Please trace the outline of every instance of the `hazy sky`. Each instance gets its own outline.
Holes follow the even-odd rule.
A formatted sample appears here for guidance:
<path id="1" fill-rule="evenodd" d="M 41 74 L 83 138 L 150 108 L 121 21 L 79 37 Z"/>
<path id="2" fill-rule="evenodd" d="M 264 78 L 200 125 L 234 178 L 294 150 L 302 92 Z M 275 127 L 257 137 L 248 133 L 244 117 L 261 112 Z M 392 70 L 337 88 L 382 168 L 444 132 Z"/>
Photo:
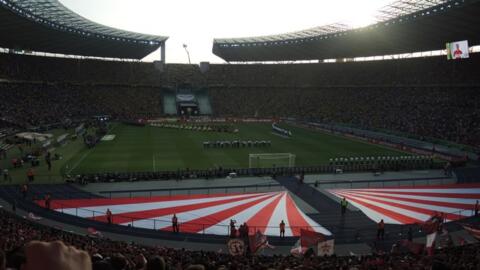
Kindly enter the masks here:
<path id="1" fill-rule="evenodd" d="M 86 0 L 60 0 L 63 4 L 77 13 L 93 21 L 113 27 L 143 33 L 169 36 L 167 43 L 167 63 L 187 63 L 188 59 L 182 44 L 187 44 L 193 64 L 201 61 L 222 62 L 222 60 L 211 53 L 214 38 L 239 37 L 285 33 L 337 22 L 345 22 L 357 26 L 363 26 L 372 22 L 376 10 L 393 1 L 390 0 L 234 0 Z M 149 56 L 144 60 L 159 60 L 159 51 Z"/>

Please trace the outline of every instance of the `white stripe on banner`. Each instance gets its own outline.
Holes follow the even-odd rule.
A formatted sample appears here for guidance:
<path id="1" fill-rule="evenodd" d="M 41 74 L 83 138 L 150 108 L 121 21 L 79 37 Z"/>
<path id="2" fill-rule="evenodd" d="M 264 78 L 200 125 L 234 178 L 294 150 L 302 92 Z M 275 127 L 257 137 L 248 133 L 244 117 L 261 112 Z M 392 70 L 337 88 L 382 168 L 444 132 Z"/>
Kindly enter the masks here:
<path id="1" fill-rule="evenodd" d="M 209 234 L 226 235 L 230 233 L 225 231 L 225 226 L 229 226 L 230 220 L 231 219 L 237 220 L 236 221 L 237 230 L 242 223 L 246 222 L 260 211 L 269 204 L 283 194 L 280 194 L 273 197 L 263 201 L 243 211 L 236 214 L 235 215 L 224 220 L 211 227 L 205 229 L 205 233 Z M 255 224 L 250 226 L 252 229 L 255 225 L 260 226 L 267 226 L 267 224 Z"/>
<path id="2" fill-rule="evenodd" d="M 270 193 L 265 195 L 233 202 L 195 210 L 180 213 L 176 213 L 179 224 L 187 222 L 213 214 L 233 207 L 241 205 L 273 195 Z M 158 221 L 155 222 L 155 229 L 162 229 L 171 226 L 171 220 L 174 214 L 168 215 L 155 217 L 148 219 L 144 219 L 138 220 L 134 222 L 134 227 L 154 229 L 154 219 Z M 126 223 L 122 223 L 122 225 L 127 225 L 132 223 L 128 222 Z M 220 221 L 213 220 L 214 223 L 218 223 Z"/>
<path id="3" fill-rule="evenodd" d="M 286 205 L 286 199 L 287 193 L 284 193 L 272 214 L 272 215 L 268 223 L 268 227 L 265 231 L 265 235 L 275 235 L 279 236 L 280 232 L 279 225 L 283 219 L 285 225 L 285 236 L 292 236 L 293 234 L 290 228 L 290 225 L 288 219 Z"/>
<path id="4" fill-rule="evenodd" d="M 349 192 L 344 192 L 344 194 L 347 194 L 354 197 L 359 198 L 361 198 L 357 196 L 367 197 L 365 198 L 375 199 L 387 202 L 390 202 L 399 204 L 409 206 L 420 208 L 427 210 L 440 212 L 449 213 L 457 212 L 464 209 L 462 209 L 447 207 L 437 206 L 426 204 L 415 203 L 398 200 L 396 200 L 385 198 L 379 197 L 363 194 L 357 194 Z"/>
<path id="5" fill-rule="evenodd" d="M 293 205 L 298 211 L 300 214 L 305 220 L 312 228 L 315 231 L 323 234 L 329 236 L 333 234 L 328 230 L 313 220 L 302 211 L 299 208 L 295 202 L 294 201 Z M 293 202 L 293 199 L 292 200 Z"/>
<path id="6" fill-rule="evenodd" d="M 355 191 L 351 190 L 351 192 L 354 192 L 359 194 L 372 195 L 378 195 L 389 196 L 399 198 L 418 199 L 422 200 L 426 200 L 438 202 L 453 203 L 457 203 L 470 204 L 473 208 L 474 203 L 475 205 L 476 199 L 453 198 L 441 197 L 435 197 L 416 195 L 391 194 L 376 192 L 371 192 Z M 350 190 L 336 190 L 339 192 L 350 192 Z"/>
<path id="7" fill-rule="evenodd" d="M 57 211 L 72 215 L 76 215 L 87 218 L 93 217 L 93 211 L 95 211 L 95 216 L 105 215 L 108 208 L 114 214 L 119 214 L 131 212 L 136 212 L 157 209 L 170 208 L 170 207 L 190 205 L 209 202 L 212 202 L 230 199 L 246 197 L 256 195 L 260 196 L 265 193 L 259 193 L 257 194 L 244 194 L 231 196 L 217 197 L 213 197 L 197 199 L 190 199 L 169 201 L 165 201 L 146 203 L 135 203 L 112 205 L 107 205 L 88 207 L 80 208 L 79 207 L 77 211 L 76 208 L 72 208 L 58 209 L 55 210 Z M 132 203 L 134 200 L 132 198 Z"/>
<path id="8" fill-rule="evenodd" d="M 444 194 L 452 193 L 473 194 L 480 194 L 480 188 L 451 188 L 437 189 L 433 188 L 433 189 L 420 188 L 399 189 L 389 188 L 381 189 L 370 188 L 366 189 L 351 189 L 349 190 L 356 191 L 363 191 L 392 192 L 411 192 L 420 193 L 446 193 Z"/>
<path id="9" fill-rule="evenodd" d="M 359 209 L 372 220 L 378 223 L 382 218 L 386 224 L 404 224 L 383 214 L 371 209 L 356 202 L 349 200 L 347 201 L 352 204 L 354 206 Z M 333 194 L 340 198 L 343 198 L 344 196 L 337 192 L 335 192 L 331 194 Z"/>
<path id="10" fill-rule="evenodd" d="M 431 216 L 408 210 L 393 206 L 373 201 L 372 201 L 368 199 L 356 197 L 357 200 L 370 204 L 389 210 L 400 214 L 414 218 L 423 221 L 425 221 L 432 217 Z M 343 192 L 339 194 L 343 195 Z"/>

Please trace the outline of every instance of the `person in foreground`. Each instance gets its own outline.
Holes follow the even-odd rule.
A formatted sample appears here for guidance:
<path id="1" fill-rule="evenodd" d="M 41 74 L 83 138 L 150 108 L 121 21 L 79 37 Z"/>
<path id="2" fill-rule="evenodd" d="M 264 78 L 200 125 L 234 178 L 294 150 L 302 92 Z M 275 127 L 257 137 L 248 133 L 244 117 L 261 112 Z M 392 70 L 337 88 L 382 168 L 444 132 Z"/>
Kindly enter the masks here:
<path id="1" fill-rule="evenodd" d="M 25 246 L 25 253 L 26 261 L 21 270 L 51 270 L 55 269 L 62 270 L 92 270 L 92 265 L 90 257 L 87 252 L 79 250 L 72 246 L 67 246 L 61 241 L 49 242 L 32 241 Z"/>

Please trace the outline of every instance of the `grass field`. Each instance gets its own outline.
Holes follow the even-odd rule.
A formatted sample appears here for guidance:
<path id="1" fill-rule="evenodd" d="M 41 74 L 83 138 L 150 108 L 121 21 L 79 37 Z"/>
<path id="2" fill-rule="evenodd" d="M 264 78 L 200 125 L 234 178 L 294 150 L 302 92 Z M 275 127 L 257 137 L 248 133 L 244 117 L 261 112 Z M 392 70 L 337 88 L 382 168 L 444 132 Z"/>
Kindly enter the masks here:
<path id="1" fill-rule="evenodd" d="M 85 173 L 174 170 L 187 168 L 194 169 L 204 169 L 219 166 L 233 168 L 247 168 L 249 164 L 249 153 L 291 153 L 296 155 L 295 166 L 302 166 L 326 164 L 330 158 L 388 155 L 405 155 L 405 153 L 360 141 L 295 127 L 286 127 L 293 132 L 292 138 L 286 139 L 272 134 L 270 124 L 239 124 L 235 126 L 240 130 L 237 134 L 202 132 L 185 130 L 167 129 L 155 127 L 138 127 L 113 123 L 108 134 L 116 136 L 112 141 L 102 141 L 95 148 L 87 149 L 81 139 L 73 140 L 62 146 L 56 148 L 53 152 L 61 155 L 62 159 L 53 162 L 53 169 L 48 171 L 42 157 L 40 167 L 35 167 L 36 177 L 35 183 L 60 183 L 64 181 L 62 175 L 67 174 L 71 175 Z M 209 141 L 222 140 L 269 140 L 273 143 L 271 147 L 254 148 L 241 148 L 203 149 L 203 141 Z M 12 169 L 10 163 L 11 158 L 20 156 L 19 148 L 15 148 L 9 151 L 7 159 L 0 160 L 0 168 L 9 168 L 12 182 L 0 181 L 0 184 L 19 183 L 25 182 L 28 165 L 23 168 Z M 55 137 L 65 133 L 73 134 L 73 130 L 55 130 L 51 132 Z"/>
<path id="2" fill-rule="evenodd" d="M 390 149 L 353 140 L 301 128 L 289 127 L 293 134 L 292 138 L 286 139 L 272 134 L 270 124 L 238 124 L 239 133 L 225 133 L 202 132 L 186 130 L 168 129 L 156 127 L 138 127 L 119 124 L 112 124 L 109 134 L 116 136 L 112 141 L 103 141 L 94 148 L 81 150 L 64 164 L 64 172 L 73 174 L 103 172 L 151 171 L 174 170 L 187 168 L 194 169 L 212 168 L 218 166 L 233 168 L 247 168 L 249 164 L 248 156 L 252 153 L 291 153 L 296 155 L 295 166 L 327 164 L 330 158 L 343 157 L 390 155 L 399 155 L 403 153 Z M 272 140 L 272 147 L 203 149 L 203 141 L 214 141 L 217 140 Z"/>

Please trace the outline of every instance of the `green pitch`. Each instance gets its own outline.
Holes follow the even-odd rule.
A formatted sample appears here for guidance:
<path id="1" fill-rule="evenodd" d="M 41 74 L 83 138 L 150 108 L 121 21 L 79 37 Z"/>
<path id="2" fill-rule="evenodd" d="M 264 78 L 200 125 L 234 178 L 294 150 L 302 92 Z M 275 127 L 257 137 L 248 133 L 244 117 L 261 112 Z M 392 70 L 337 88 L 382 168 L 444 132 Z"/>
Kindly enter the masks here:
<path id="1" fill-rule="evenodd" d="M 63 172 L 71 174 L 107 172 L 147 171 L 175 170 L 187 168 L 194 169 L 205 169 L 221 166 L 225 168 L 249 168 L 249 153 L 291 153 L 296 155 L 295 166 L 301 166 L 327 164 L 330 158 L 388 155 L 404 155 L 404 153 L 378 146 L 358 141 L 295 127 L 288 127 L 294 135 L 288 139 L 271 134 L 271 124 L 236 124 L 239 132 L 234 134 L 230 133 L 203 132 L 188 130 L 169 129 L 156 127 L 138 127 L 119 124 L 113 124 L 109 133 L 116 136 L 113 140 L 100 142 L 94 149 L 81 149 L 71 158 L 65 161 Z M 245 148 L 214 148 L 206 149 L 202 146 L 204 141 L 214 141 L 216 140 L 268 140 L 272 142 L 271 147 Z"/>

